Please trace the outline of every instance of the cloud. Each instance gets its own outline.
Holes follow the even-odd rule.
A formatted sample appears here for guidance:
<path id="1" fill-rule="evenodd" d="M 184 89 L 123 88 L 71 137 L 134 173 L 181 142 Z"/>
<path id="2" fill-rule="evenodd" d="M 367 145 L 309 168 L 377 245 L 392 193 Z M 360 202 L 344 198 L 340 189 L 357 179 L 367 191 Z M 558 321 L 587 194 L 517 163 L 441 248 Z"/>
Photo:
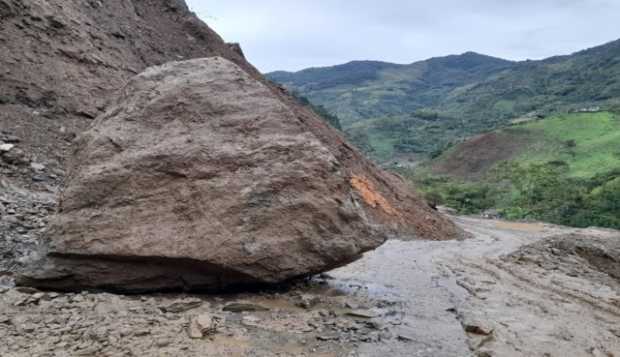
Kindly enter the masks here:
<path id="1" fill-rule="evenodd" d="M 620 37 L 620 23 L 616 18 L 620 10 L 620 0 L 437 0 L 429 1 L 397 0 L 387 1 L 365 0 L 350 1 L 326 0 L 265 0 L 261 1 L 239 0 L 224 1 L 212 0 L 186 0 L 193 10 L 229 42 L 240 42 L 251 62 L 265 72 L 279 69 L 294 70 L 315 66 L 333 65 L 354 60 L 371 59 L 402 63 L 407 63 L 432 57 L 473 51 L 514 60 L 542 58 L 572 52 L 597 45 Z"/>

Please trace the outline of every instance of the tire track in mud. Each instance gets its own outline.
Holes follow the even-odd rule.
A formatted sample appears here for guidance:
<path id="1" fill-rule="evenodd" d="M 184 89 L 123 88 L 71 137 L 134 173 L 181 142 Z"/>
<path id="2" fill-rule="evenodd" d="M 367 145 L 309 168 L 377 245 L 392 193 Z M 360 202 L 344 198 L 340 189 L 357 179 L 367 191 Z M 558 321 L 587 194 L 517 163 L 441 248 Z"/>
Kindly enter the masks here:
<path id="1" fill-rule="evenodd" d="M 577 233 L 594 237 L 607 236 L 611 239 L 620 239 L 616 231 L 589 229 L 582 230 L 548 225 L 539 226 L 540 230 L 532 232 L 526 224 L 516 229 L 504 229 L 506 223 L 463 218 L 457 218 L 459 224 L 480 239 L 479 244 L 485 241 L 490 245 L 482 248 L 478 254 L 471 254 L 475 244 L 465 249 L 454 259 L 444 259 L 443 263 L 454 275 L 458 285 L 469 293 L 457 308 L 457 316 L 467 333 L 469 346 L 476 356 L 616 356 L 620 348 L 620 334 L 618 328 L 620 317 L 620 282 L 591 266 L 585 260 L 570 254 L 556 256 L 547 252 L 547 242 L 563 238 L 574 239 L 571 234 Z"/>

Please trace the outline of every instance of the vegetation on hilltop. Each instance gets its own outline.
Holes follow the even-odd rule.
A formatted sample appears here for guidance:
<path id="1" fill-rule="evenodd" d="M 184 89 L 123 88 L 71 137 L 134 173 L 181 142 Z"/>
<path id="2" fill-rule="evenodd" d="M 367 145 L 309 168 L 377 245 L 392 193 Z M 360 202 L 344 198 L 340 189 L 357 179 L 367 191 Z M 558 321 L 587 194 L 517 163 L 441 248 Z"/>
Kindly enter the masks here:
<path id="1" fill-rule="evenodd" d="M 428 170 L 415 170 L 399 169 L 401 173 L 412 179 L 434 204 L 444 204 L 466 214 L 479 213 L 492 209 L 506 219 L 530 219 L 580 227 L 597 226 L 620 228 L 620 149 L 617 144 L 620 140 L 620 114 L 608 112 L 593 113 L 578 113 L 555 116 L 547 119 L 520 124 L 485 136 L 499 135 L 507 142 L 526 143 L 521 151 L 516 151 L 512 157 L 467 155 L 472 148 L 467 142 L 449 149 L 434 161 Z M 475 175 L 463 175 L 462 167 L 445 165 L 446 162 L 467 161 L 464 166 L 485 168 Z M 494 140 L 483 140 L 479 137 L 475 140 L 476 150 L 497 150 Z M 497 158 L 493 162 L 479 163 L 490 158 Z M 437 174 L 437 167 L 443 174 Z"/>
<path id="2" fill-rule="evenodd" d="M 340 118 L 344 131 L 354 143 L 363 148 L 376 160 L 385 161 L 401 154 L 430 154 L 472 135 L 504 127 L 516 119 L 525 120 L 538 118 L 559 113 L 599 107 L 609 108 L 620 103 L 620 40 L 568 56 L 555 57 L 540 61 L 513 62 L 473 53 L 436 58 L 407 65 L 400 65 L 381 62 L 353 62 L 339 66 L 310 69 L 294 73 L 275 72 L 268 75 L 271 79 L 299 92 L 313 103 L 321 105 Z"/>
<path id="3" fill-rule="evenodd" d="M 322 105 L 314 105 L 305 97 L 296 92 L 292 92 L 293 96 L 298 102 L 300 104 L 309 108 L 321 117 L 322 119 L 333 127 L 339 130 L 343 130 L 341 125 L 340 120 L 336 115 L 332 114 L 325 109 Z"/>

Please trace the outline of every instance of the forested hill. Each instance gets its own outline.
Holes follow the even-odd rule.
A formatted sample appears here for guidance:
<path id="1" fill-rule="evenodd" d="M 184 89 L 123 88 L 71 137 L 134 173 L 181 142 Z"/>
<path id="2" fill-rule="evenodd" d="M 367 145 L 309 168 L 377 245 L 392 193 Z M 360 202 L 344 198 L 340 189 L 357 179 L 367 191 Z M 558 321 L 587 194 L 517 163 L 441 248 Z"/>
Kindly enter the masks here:
<path id="1" fill-rule="evenodd" d="M 323 106 L 330 112 L 338 116 L 347 135 L 359 146 L 380 161 L 407 154 L 427 154 L 441 149 L 449 143 L 471 135 L 504 126 L 515 120 L 546 116 L 551 113 L 612 106 L 620 101 L 620 40 L 566 56 L 560 56 L 538 61 L 513 62 L 470 52 L 460 55 L 435 58 L 406 65 L 367 61 L 357 61 L 333 67 L 307 69 L 299 72 L 275 72 L 268 74 L 269 78 L 308 98 L 313 104 Z"/>

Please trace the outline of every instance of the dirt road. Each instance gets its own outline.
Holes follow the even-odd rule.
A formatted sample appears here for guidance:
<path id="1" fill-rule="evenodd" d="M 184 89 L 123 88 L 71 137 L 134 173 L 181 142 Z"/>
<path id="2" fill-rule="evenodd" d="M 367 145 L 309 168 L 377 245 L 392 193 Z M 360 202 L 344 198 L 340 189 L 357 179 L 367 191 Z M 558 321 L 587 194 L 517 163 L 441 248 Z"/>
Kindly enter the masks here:
<path id="1" fill-rule="evenodd" d="M 619 232 L 592 229 L 580 230 L 537 223 L 515 223 L 460 217 L 454 217 L 455 222 L 474 235 L 473 239 L 448 242 L 407 242 L 391 241 L 357 263 L 333 272 L 334 277 L 346 281 L 354 281 L 369 287 L 369 294 L 384 294 L 404 303 L 404 324 L 401 328 L 408 339 L 390 344 L 361 346 L 359 353 L 365 356 L 391 355 L 413 356 L 620 356 L 620 285 L 618 280 L 592 266 L 587 260 L 558 249 L 552 254 L 540 256 L 546 252 L 545 245 L 537 246 L 551 237 L 560 235 L 558 242 L 573 233 L 585 233 L 587 243 L 592 236 L 620 242 Z M 620 254 L 612 259 L 620 260 Z M 520 251 L 527 247 L 526 254 Z"/>

